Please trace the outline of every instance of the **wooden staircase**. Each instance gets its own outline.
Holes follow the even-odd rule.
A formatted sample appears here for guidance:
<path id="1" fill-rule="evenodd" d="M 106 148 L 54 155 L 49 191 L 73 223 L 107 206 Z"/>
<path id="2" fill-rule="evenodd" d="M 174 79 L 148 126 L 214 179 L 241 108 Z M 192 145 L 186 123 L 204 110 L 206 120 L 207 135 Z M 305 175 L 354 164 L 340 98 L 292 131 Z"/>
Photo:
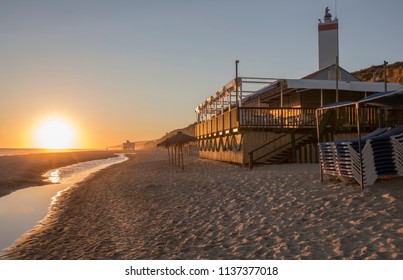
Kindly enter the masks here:
<path id="1" fill-rule="evenodd" d="M 295 162 L 295 152 L 301 148 L 302 147 L 313 143 L 316 142 L 316 138 L 311 134 L 307 134 L 300 138 L 295 140 L 295 146 L 293 150 L 292 143 L 288 143 L 287 147 L 283 150 L 279 152 L 275 153 L 275 150 L 271 155 L 269 154 L 265 159 L 265 163 L 268 164 L 279 164 L 289 162 Z"/>
<path id="2" fill-rule="evenodd" d="M 252 169 L 255 163 L 276 164 L 296 162 L 296 155 L 298 150 L 307 145 L 310 145 L 317 142 L 316 131 L 315 129 L 302 131 L 298 129 L 294 129 L 286 133 L 285 133 L 263 145 L 249 152 L 249 169 Z M 256 154 L 269 146 L 270 145 L 276 147 L 267 152 L 262 155 L 256 156 Z M 290 140 L 283 143 L 285 139 L 290 139 Z"/>

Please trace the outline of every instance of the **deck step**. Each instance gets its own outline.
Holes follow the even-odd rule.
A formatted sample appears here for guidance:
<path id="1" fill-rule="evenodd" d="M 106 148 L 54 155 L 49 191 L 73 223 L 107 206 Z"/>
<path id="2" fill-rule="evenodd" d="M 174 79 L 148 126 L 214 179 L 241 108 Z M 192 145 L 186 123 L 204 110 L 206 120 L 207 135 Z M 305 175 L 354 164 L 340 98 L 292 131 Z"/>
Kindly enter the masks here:
<path id="1" fill-rule="evenodd" d="M 279 164 L 287 162 L 290 158 L 292 153 L 292 148 L 290 147 L 273 156 L 268 158 L 265 160 L 265 164 Z M 299 141 L 298 140 L 295 144 L 295 149 L 297 150 L 306 145 L 311 144 L 315 141 L 315 138 L 311 135 L 313 134 L 307 134 L 307 137 L 305 137 Z"/>

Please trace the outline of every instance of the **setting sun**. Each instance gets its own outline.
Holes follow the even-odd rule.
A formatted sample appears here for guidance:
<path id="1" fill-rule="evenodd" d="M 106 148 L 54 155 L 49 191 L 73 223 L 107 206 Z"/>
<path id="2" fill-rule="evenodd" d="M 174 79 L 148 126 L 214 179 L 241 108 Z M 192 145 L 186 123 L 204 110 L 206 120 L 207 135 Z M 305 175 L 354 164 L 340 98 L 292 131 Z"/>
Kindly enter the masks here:
<path id="1" fill-rule="evenodd" d="M 73 148 L 75 140 L 75 132 L 71 125 L 66 121 L 62 119 L 56 118 L 52 118 L 40 123 L 36 130 L 35 134 L 36 142 L 40 148 L 60 149 L 69 148 Z"/>

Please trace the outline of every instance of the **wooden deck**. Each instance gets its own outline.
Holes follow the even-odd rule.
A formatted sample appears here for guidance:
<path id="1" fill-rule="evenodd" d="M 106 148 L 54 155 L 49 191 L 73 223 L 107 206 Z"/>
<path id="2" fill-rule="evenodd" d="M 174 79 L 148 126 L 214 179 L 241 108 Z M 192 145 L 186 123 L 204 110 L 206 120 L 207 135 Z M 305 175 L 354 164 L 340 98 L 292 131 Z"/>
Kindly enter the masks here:
<path id="1" fill-rule="evenodd" d="M 215 137 L 227 134 L 237 133 L 247 130 L 274 130 L 311 129 L 316 128 L 316 123 L 315 108 L 276 108 L 254 107 L 239 107 L 215 116 L 207 120 L 202 121 L 196 124 L 196 137 L 203 138 Z M 403 110 L 379 110 L 373 107 L 368 107 L 363 109 L 363 129 L 370 131 L 378 127 L 399 124 L 403 124 Z M 324 121 L 323 127 L 331 131 L 346 132 L 356 129 L 357 122 L 354 107 L 347 107 L 332 113 L 328 116 L 320 116 L 320 119 Z"/>

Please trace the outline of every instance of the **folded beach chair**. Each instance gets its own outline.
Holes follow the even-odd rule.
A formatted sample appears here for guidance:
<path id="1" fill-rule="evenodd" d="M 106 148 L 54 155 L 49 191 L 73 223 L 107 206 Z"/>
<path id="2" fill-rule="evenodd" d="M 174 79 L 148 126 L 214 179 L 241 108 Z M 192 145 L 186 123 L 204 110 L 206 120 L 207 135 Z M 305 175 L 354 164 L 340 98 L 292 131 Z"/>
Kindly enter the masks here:
<path id="1" fill-rule="evenodd" d="M 347 144 L 357 140 L 358 139 L 349 139 L 333 142 L 322 142 L 318 143 L 320 163 L 321 164 L 323 173 L 330 177 L 337 177 L 346 183 L 347 178 L 352 178 L 354 177 L 352 168 L 351 157 L 348 149 Z M 369 137 L 381 134 L 387 131 L 387 128 L 379 128 L 365 137 Z"/>
<path id="2" fill-rule="evenodd" d="M 399 176 L 403 176 L 403 132 L 402 134 L 391 136 L 391 138 L 393 149 L 393 156 L 395 163 L 396 169 L 397 167 L 397 172 Z"/>
<path id="3" fill-rule="evenodd" d="M 334 142 L 320 142 L 322 143 L 318 143 L 319 155 L 320 162 L 322 169 L 323 173 L 331 177 L 338 177 L 338 171 L 336 165 L 336 157 L 334 145 Z"/>
<path id="4" fill-rule="evenodd" d="M 392 141 L 392 137 L 403 133 L 403 126 L 398 126 L 378 135 L 372 135 L 362 138 L 361 147 L 362 145 L 362 168 L 364 183 L 366 185 L 372 185 L 380 176 L 393 175 L 397 175 L 398 173 Z M 361 182 L 360 161 L 358 146 L 358 141 L 353 141 L 349 143 L 343 143 L 347 145 L 348 153 L 347 153 L 351 160 L 351 169 L 353 177 L 357 182 Z M 346 175 L 341 172 L 341 176 Z"/>
<path id="5" fill-rule="evenodd" d="M 326 160 L 332 161 L 325 164 L 331 167 L 331 172 L 341 180 L 345 182 L 349 181 L 348 178 L 355 178 L 354 174 L 355 174 L 353 163 L 353 156 L 357 154 L 359 161 L 358 148 L 358 139 L 353 139 L 340 140 L 333 142 L 323 143 L 322 147 L 326 147 L 328 156 Z M 386 132 L 390 128 L 379 128 L 362 138 L 361 139 L 363 145 L 366 140 L 374 136 L 380 135 Z M 355 148 L 351 153 L 351 147 Z"/>

